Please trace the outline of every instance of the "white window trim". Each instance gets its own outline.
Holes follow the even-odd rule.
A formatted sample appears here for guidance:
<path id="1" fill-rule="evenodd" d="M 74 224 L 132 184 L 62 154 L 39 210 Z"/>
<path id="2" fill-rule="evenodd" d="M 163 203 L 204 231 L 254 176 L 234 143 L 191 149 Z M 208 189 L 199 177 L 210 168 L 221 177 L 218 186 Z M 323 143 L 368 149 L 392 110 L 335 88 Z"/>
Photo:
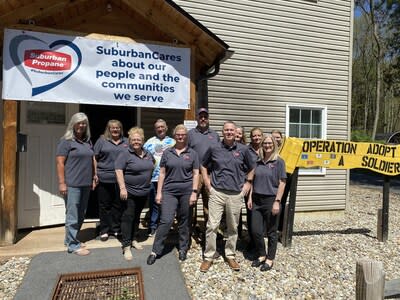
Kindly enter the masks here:
<path id="1" fill-rule="evenodd" d="M 285 135 L 288 136 L 289 130 L 289 113 L 291 108 L 294 109 L 317 109 L 322 110 L 322 129 L 321 127 L 322 135 L 322 139 L 326 139 L 327 135 L 327 106 L 316 105 L 306 104 L 300 104 L 294 103 L 296 104 L 287 104 L 286 107 L 286 118 L 285 131 Z M 300 168 L 299 171 L 299 175 L 326 175 L 326 168 L 322 167 L 318 169 L 312 169 Z"/>

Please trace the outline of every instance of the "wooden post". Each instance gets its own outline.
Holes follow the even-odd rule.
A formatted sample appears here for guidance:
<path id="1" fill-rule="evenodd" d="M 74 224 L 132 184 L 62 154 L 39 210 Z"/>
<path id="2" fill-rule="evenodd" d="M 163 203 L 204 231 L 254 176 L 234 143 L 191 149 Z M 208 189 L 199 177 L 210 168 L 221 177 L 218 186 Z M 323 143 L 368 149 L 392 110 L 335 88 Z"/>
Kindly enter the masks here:
<path id="1" fill-rule="evenodd" d="M 196 118 L 196 87 L 195 58 L 195 47 L 191 47 L 191 71 L 190 92 L 190 106 L 188 110 L 185 110 L 184 119 L 185 120 L 195 120 Z"/>
<path id="2" fill-rule="evenodd" d="M 372 300 L 383 299 L 384 295 L 385 278 L 385 274 L 383 270 L 383 264 L 380 262 L 365 259 L 357 260 L 356 269 L 356 300 Z"/>
<path id="3" fill-rule="evenodd" d="M 298 175 L 299 168 L 297 167 L 296 167 L 292 175 L 292 179 L 290 188 L 289 203 L 290 204 L 286 204 L 285 214 L 284 217 L 285 217 L 283 226 L 282 237 L 282 243 L 283 247 L 290 247 L 292 243 L 293 228 L 296 202 L 297 191 Z"/>
<path id="4" fill-rule="evenodd" d="M 2 191 L 1 206 L 2 207 L 0 225 L 0 246 L 10 245 L 14 243 L 16 238 L 17 224 L 17 208 L 16 185 L 16 177 L 17 135 L 17 101 L 4 100 L 3 105 L 3 133 L 2 156 L 2 178 L 1 187 Z"/>
<path id="5" fill-rule="evenodd" d="M 377 209 L 377 237 L 378 241 L 383 241 L 383 238 L 382 233 L 383 235 L 382 226 L 382 208 L 378 208 L 380 209 Z"/>
<path id="6" fill-rule="evenodd" d="M 388 234 L 389 212 L 389 206 L 390 184 L 390 178 L 388 175 L 384 175 L 383 195 L 382 204 L 382 208 L 380 218 L 378 216 L 378 231 L 377 236 L 379 241 L 384 242 L 386 242 L 388 238 Z"/>

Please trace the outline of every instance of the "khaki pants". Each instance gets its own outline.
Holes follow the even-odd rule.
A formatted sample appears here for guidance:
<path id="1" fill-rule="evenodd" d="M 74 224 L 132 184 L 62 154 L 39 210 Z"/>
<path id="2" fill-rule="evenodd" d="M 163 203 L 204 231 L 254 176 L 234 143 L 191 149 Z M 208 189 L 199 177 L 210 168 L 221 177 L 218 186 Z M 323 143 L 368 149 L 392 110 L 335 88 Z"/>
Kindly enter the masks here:
<path id="1" fill-rule="evenodd" d="M 233 192 L 211 188 L 209 203 L 209 215 L 206 232 L 206 245 L 203 259 L 212 261 L 216 251 L 216 245 L 217 231 L 219 227 L 224 210 L 226 214 L 226 222 L 228 238 L 225 245 L 225 254 L 226 258 L 234 258 L 235 256 L 238 233 L 237 229 L 240 216 L 240 212 L 243 204 L 243 197 L 242 193 Z"/>

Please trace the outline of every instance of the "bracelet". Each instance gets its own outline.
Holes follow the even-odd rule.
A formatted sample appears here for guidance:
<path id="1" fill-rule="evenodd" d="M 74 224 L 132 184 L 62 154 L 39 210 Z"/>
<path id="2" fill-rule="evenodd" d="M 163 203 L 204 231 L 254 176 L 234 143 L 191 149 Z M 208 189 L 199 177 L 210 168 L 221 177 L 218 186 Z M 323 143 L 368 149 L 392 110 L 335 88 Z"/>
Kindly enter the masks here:
<path id="1" fill-rule="evenodd" d="M 245 181 L 249 183 L 252 183 L 254 181 L 251 179 L 247 179 L 246 177 Z"/>
<path id="2" fill-rule="evenodd" d="M 275 200 L 276 202 L 280 203 L 281 201 L 282 200 L 276 199 Z"/>
<path id="3" fill-rule="evenodd" d="M 193 189 L 192 192 L 197 194 L 198 192 L 198 190 L 197 189 Z"/>

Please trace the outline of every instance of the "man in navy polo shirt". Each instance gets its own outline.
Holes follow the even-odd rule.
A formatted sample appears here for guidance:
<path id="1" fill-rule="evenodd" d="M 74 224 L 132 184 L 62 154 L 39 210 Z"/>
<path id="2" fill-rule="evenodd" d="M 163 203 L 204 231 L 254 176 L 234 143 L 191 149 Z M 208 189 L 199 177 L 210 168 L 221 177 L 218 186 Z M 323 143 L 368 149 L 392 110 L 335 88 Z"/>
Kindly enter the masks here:
<path id="1" fill-rule="evenodd" d="M 223 127 L 223 141 L 209 148 L 205 154 L 202 162 L 201 171 L 206 188 L 210 192 L 209 207 L 209 218 L 207 223 L 206 236 L 206 244 L 204 254 L 204 259 L 200 267 L 200 271 L 207 272 L 211 266 L 216 252 L 216 242 L 217 232 L 224 210 L 226 214 L 226 222 L 228 238 L 225 245 L 225 253 L 226 261 L 231 269 L 236 271 L 240 270 L 240 266 L 235 259 L 237 237 L 238 233 L 237 229 L 244 196 L 248 194 L 254 174 L 254 169 L 255 165 L 247 146 L 235 142 L 236 128 L 235 122 L 230 121 L 226 121 Z M 209 167 L 210 175 L 208 175 L 207 166 Z"/>
<path id="2" fill-rule="evenodd" d="M 216 131 L 210 128 L 209 127 L 209 111 L 205 108 L 200 108 L 197 112 L 197 127 L 191 129 L 188 133 L 188 147 L 189 147 L 196 151 L 199 157 L 199 161 L 202 162 L 204 155 L 211 145 L 219 144 L 220 138 Z M 209 193 L 204 184 L 201 176 L 199 180 L 198 197 L 201 193 L 202 198 L 204 221 L 206 225 L 208 218 L 208 211 Z M 196 220 L 195 221 L 196 223 L 197 219 L 195 215 Z"/>

